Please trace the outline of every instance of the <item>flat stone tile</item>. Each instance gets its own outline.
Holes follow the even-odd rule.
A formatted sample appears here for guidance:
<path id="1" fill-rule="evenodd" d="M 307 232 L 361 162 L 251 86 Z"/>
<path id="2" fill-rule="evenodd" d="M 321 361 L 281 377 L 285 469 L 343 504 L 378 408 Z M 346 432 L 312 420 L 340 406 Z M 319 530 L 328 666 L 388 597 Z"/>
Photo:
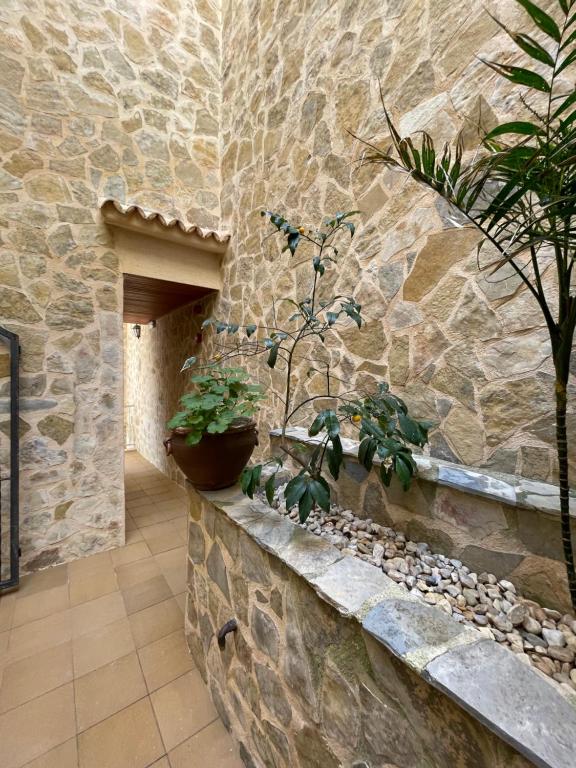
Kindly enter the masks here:
<path id="1" fill-rule="evenodd" d="M 164 522 L 159 524 L 146 527 L 142 529 L 142 534 L 148 545 L 152 554 L 156 554 L 182 546 L 182 539 L 176 529 L 172 526 L 170 522 Z"/>
<path id="2" fill-rule="evenodd" d="M 54 690 L 0 716 L 0 737 L 2 768 L 18 768 L 73 737 L 76 733 L 73 686 L 69 683 Z"/>
<path id="3" fill-rule="evenodd" d="M 178 594 L 186 589 L 187 567 L 187 556 L 185 547 L 180 547 L 157 555 L 156 554 L 155 558 L 173 594 Z"/>
<path id="4" fill-rule="evenodd" d="M 165 514 L 162 510 L 158 509 L 157 510 L 138 517 L 134 517 L 134 521 L 139 530 L 143 531 L 148 526 L 160 524 L 168 521 Z"/>
<path id="5" fill-rule="evenodd" d="M 220 720 L 217 720 L 184 742 L 169 753 L 171 768 L 244 768 L 244 763 L 239 759 L 238 748 Z"/>
<path id="6" fill-rule="evenodd" d="M 159 575 L 149 580 L 134 585 L 123 591 L 122 593 L 127 613 L 130 614 L 140 611 L 157 603 L 172 597 L 172 593 L 168 584 L 163 575 Z"/>
<path id="7" fill-rule="evenodd" d="M 195 668 L 195 666 L 187 646 L 183 629 L 178 630 L 138 650 L 138 653 L 146 682 L 149 691 L 154 691 Z"/>
<path id="8" fill-rule="evenodd" d="M 478 633 L 458 623 L 442 611 L 414 599 L 410 599 L 407 594 L 406 599 L 385 599 L 370 610 L 362 623 L 363 628 L 380 641 L 395 655 L 403 659 L 413 667 L 420 669 L 433 658 L 454 645 L 472 642 L 478 639 Z"/>
<path id="9" fill-rule="evenodd" d="M 141 537 L 141 540 L 133 543 L 128 542 L 126 546 L 118 548 L 111 553 L 112 561 L 115 567 L 137 561 L 151 556 L 151 553 L 145 541 Z"/>
<path id="10" fill-rule="evenodd" d="M 67 584 L 69 570 L 68 565 L 64 564 L 63 565 L 53 566 L 29 575 L 23 576 L 20 581 L 17 592 L 12 593 L 19 598 Z"/>
<path id="11" fill-rule="evenodd" d="M 80 734 L 78 738 L 79 768 L 141 768 L 145 768 L 161 757 L 165 752 L 150 702 L 146 697 Z"/>
<path id="12" fill-rule="evenodd" d="M 13 616 L 12 627 L 14 628 L 62 611 L 67 609 L 69 605 L 68 585 L 64 584 L 17 598 Z"/>
<path id="13" fill-rule="evenodd" d="M 166 749 L 169 751 L 199 731 L 218 717 L 210 698 L 208 691 L 198 671 L 194 670 L 178 678 L 152 693 L 150 697 Z"/>
<path id="14" fill-rule="evenodd" d="M 286 546 L 282 547 L 278 555 L 280 559 L 296 572 L 302 576 L 309 578 L 324 571 L 328 566 L 342 558 L 342 554 L 337 548 L 311 533 L 289 523 L 293 530 L 290 541 Z"/>
<path id="15" fill-rule="evenodd" d="M 334 606 L 344 615 L 357 614 L 365 603 L 388 597 L 396 597 L 401 598 L 407 594 L 379 569 L 368 563 L 351 556 L 347 556 L 329 566 L 325 573 L 310 580 L 318 593 Z"/>
<path id="16" fill-rule="evenodd" d="M 147 645 L 179 629 L 183 631 L 184 625 L 184 616 L 178 604 L 173 597 L 129 616 L 130 624 L 137 649 Z"/>
<path id="17" fill-rule="evenodd" d="M 78 758 L 76 737 L 56 747 L 48 752 L 25 765 L 24 768 L 78 768 Z"/>
<path id="18" fill-rule="evenodd" d="M 71 576 L 69 585 L 70 599 L 70 604 L 74 606 L 89 602 L 118 590 L 118 586 L 115 574 L 112 568 L 108 565 L 100 567 L 92 573 L 81 572 L 78 574 Z"/>
<path id="19" fill-rule="evenodd" d="M 72 638 L 72 622 L 71 609 L 63 611 L 11 630 L 9 634 L 9 642 L 6 659 L 7 663 L 21 659 L 67 641 Z"/>
<path id="20" fill-rule="evenodd" d="M 143 542 L 144 540 L 141 531 L 134 524 L 130 525 L 127 524 L 126 529 L 126 538 L 125 536 L 126 545 L 130 545 L 139 542 Z"/>
<path id="21" fill-rule="evenodd" d="M 117 591 L 86 603 L 77 606 L 72 609 L 73 637 L 75 637 L 92 632 L 121 619 L 126 617 L 126 612 L 123 599 L 121 593 Z"/>
<path id="22" fill-rule="evenodd" d="M 150 558 L 142 559 L 129 564 L 118 566 L 116 572 L 118 584 L 121 590 L 125 590 L 136 584 L 147 581 L 162 574 L 158 564 L 154 558 Z"/>
<path id="23" fill-rule="evenodd" d="M 128 619 L 122 619 L 95 631 L 73 639 L 73 653 L 74 673 L 75 677 L 80 677 L 135 650 L 135 645 Z"/>
<path id="24" fill-rule="evenodd" d="M 66 642 L 35 654 L 9 665 L 5 668 L 0 689 L 0 712 L 5 712 L 73 680 L 72 646 L 71 642 Z"/>
<path id="25" fill-rule="evenodd" d="M 11 629 L 16 600 L 16 592 L 0 594 L 0 634 Z"/>
<path id="26" fill-rule="evenodd" d="M 90 673 L 75 680 L 74 684 L 77 721 L 78 732 L 81 732 L 121 710 L 147 695 L 147 690 L 137 654 L 133 652 L 97 669 Z"/>
<path id="27" fill-rule="evenodd" d="M 424 677 L 474 715 L 502 738 L 537 765 L 558 768 L 574 768 L 576 752 L 576 709 L 532 669 L 515 658 L 514 654 L 490 640 L 483 640 L 472 645 L 451 650 L 429 663 L 424 670 Z"/>
<path id="28" fill-rule="evenodd" d="M 109 571 L 112 563 L 111 559 L 110 550 L 106 550 L 97 554 L 78 559 L 68 563 L 69 581 L 76 577 L 82 577 L 88 575 L 96 575 L 100 572 L 104 572 Z"/>

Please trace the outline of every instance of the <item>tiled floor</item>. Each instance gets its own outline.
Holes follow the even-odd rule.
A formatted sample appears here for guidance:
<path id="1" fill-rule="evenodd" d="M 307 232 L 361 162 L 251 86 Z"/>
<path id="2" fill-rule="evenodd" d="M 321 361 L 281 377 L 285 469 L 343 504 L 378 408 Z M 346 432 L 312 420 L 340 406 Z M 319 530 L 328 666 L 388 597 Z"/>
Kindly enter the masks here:
<path id="1" fill-rule="evenodd" d="M 214 709 L 205 686 L 187 651 L 183 631 L 185 572 L 186 508 L 184 492 L 136 454 L 126 454 L 127 546 L 24 577 L 18 591 L 0 597 L 0 767 L 6 768 L 242 768 L 235 748 Z"/>

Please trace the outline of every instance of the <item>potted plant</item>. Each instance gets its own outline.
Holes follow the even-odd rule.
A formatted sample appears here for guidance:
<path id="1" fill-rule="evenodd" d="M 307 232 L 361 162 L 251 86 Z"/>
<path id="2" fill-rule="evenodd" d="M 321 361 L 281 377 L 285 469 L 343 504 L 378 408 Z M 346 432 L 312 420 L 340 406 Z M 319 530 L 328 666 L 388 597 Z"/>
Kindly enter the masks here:
<path id="1" fill-rule="evenodd" d="M 212 365 L 205 368 L 205 372 L 191 378 L 195 390 L 186 394 L 179 400 L 182 408 L 166 425 L 173 431 L 164 444 L 168 455 L 172 455 L 178 466 L 193 485 L 201 490 L 215 490 L 233 485 L 248 462 L 258 441 L 256 425 L 252 418 L 256 411 L 258 402 L 264 397 L 260 386 L 250 383 L 247 373 L 239 368 L 226 368 Z M 191 364 L 188 359 L 182 370 L 189 368 Z"/>

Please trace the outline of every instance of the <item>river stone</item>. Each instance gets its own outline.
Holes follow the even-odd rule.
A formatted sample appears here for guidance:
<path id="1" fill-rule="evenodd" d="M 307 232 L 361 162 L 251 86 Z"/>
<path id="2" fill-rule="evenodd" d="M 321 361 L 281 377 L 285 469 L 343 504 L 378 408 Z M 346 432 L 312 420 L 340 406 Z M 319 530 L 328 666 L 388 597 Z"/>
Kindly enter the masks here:
<path id="1" fill-rule="evenodd" d="M 288 726 L 292 718 L 292 713 L 290 705 L 287 700 L 281 683 L 277 675 L 268 667 L 257 663 L 255 666 L 255 673 L 262 700 L 265 705 L 283 726 Z"/>
<path id="2" fill-rule="evenodd" d="M 558 630 L 554 630 L 544 627 L 542 630 L 542 636 L 546 641 L 549 647 L 564 647 L 566 644 L 566 640 L 563 633 Z"/>
<path id="3" fill-rule="evenodd" d="M 228 584 L 226 567 L 218 544 L 214 542 L 206 561 L 206 566 L 210 579 L 216 583 L 228 602 L 230 602 L 230 596 Z"/>
<path id="4" fill-rule="evenodd" d="M 204 562 L 205 554 L 205 543 L 202 528 L 194 522 L 189 522 L 188 542 L 189 556 L 193 563 L 199 564 Z"/>
<path id="5" fill-rule="evenodd" d="M 38 429 L 43 436 L 49 437 L 62 446 L 66 441 L 74 432 L 74 422 L 56 415 L 49 415 L 42 419 L 38 424 Z"/>
<path id="6" fill-rule="evenodd" d="M 274 622 L 265 612 L 254 606 L 252 610 L 250 623 L 252 635 L 256 644 L 259 649 L 275 662 L 278 662 L 279 648 L 279 636 L 278 631 Z"/>
<path id="7" fill-rule="evenodd" d="M 72 295 L 66 295 L 49 304 L 46 310 L 46 322 L 49 327 L 59 330 L 67 330 L 77 328 L 82 328 L 93 321 L 94 317 L 94 311 L 93 304 L 87 299 L 78 298 Z"/>

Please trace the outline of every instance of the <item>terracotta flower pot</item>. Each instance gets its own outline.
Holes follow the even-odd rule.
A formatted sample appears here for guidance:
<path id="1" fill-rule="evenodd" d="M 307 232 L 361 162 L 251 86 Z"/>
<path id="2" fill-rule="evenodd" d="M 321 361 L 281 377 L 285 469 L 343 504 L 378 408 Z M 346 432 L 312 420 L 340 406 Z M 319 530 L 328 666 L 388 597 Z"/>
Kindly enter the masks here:
<path id="1" fill-rule="evenodd" d="M 220 434 L 205 434 L 197 445 L 186 444 L 186 437 L 190 430 L 186 428 L 176 428 L 164 442 L 167 454 L 172 456 L 189 481 L 199 490 L 216 490 L 234 485 L 248 462 L 258 441 L 256 423 L 247 419 L 240 419 L 225 432 Z"/>

